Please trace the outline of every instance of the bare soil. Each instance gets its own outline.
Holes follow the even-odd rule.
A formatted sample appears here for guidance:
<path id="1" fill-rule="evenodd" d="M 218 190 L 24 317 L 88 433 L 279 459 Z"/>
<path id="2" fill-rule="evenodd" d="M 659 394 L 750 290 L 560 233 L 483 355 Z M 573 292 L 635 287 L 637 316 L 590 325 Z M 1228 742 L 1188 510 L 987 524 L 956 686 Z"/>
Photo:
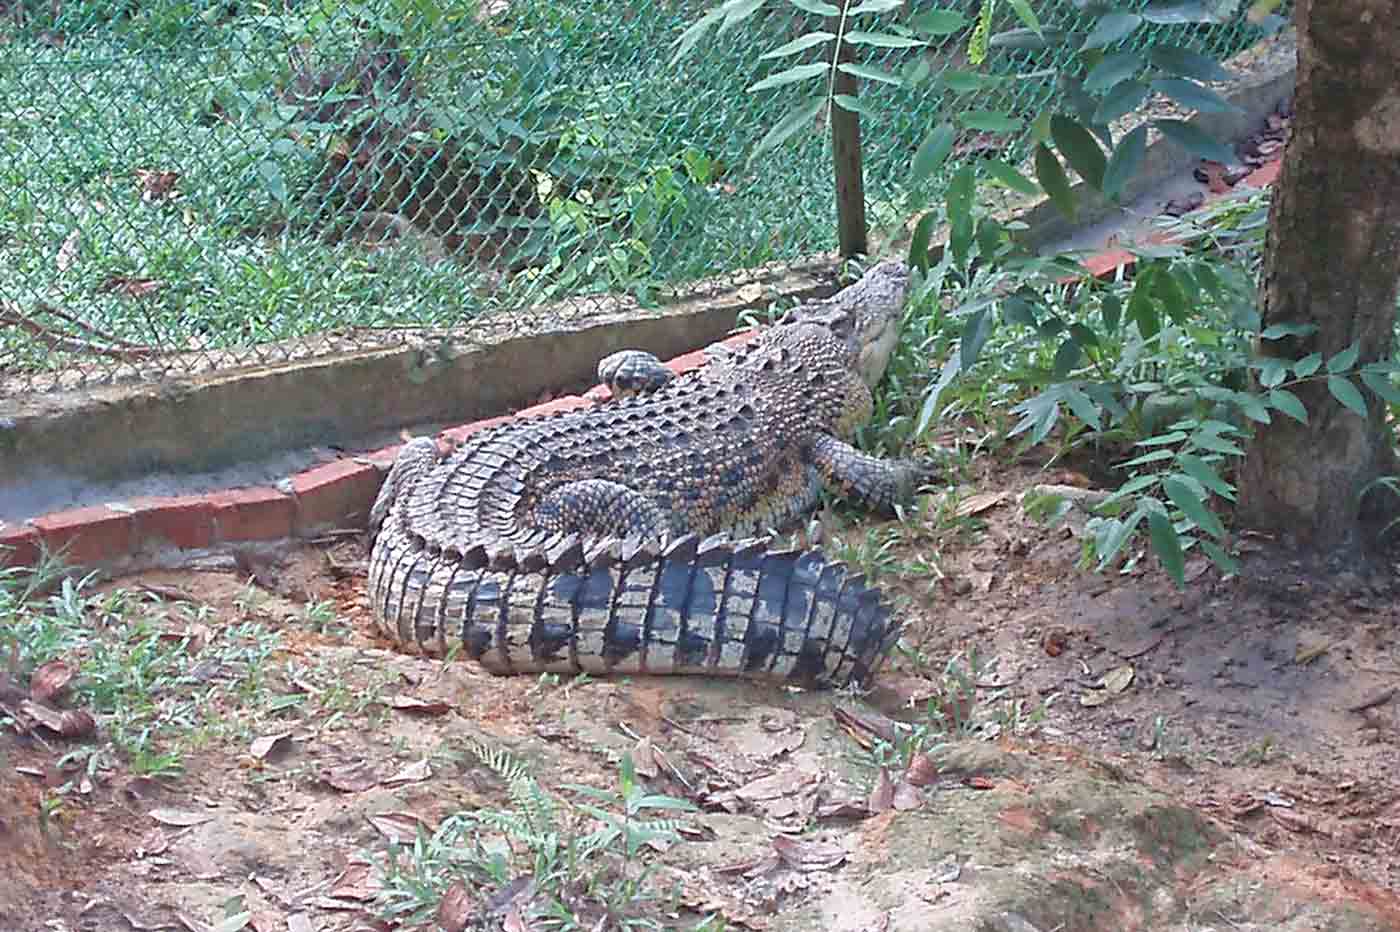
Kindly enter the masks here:
<path id="1" fill-rule="evenodd" d="M 470 665 L 402 654 L 374 634 L 363 599 L 363 542 L 348 539 L 299 551 L 280 567 L 146 572 L 108 585 L 142 585 L 213 608 L 210 624 L 233 623 L 252 612 L 280 627 L 283 647 L 267 671 L 267 689 L 303 700 L 258 722 L 247 740 L 211 740 L 188 752 L 183 776 L 157 781 L 112 767 L 41 818 L 46 791 L 71 776 L 58 770 L 64 740 L 3 735 L 0 748 L 0 928 L 8 930 L 214 929 L 235 903 L 254 932 L 403 928 L 373 908 L 391 837 L 438 824 L 452 813 L 508 804 L 502 781 L 466 751 L 474 741 L 513 752 L 547 788 L 567 782 L 611 786 L 628 751 L 651 788 L 698 803 L 683 842 L 645 852 L 667 897 L 646 913 L 663 928 L 693 928 L 704 914 L 721 914 L 731 929 L 1027 930 L 1400 929 L 1400 625 L 1391 581 L 1316 575 L 1277 556 L 1268 541 L 1245 539 L 1246 572 L 1228 580 L 1202 562 L 1188 566 L 1189 585 L 1180 591 L 1143 560 L 1132 572 L 1095 575 L 1078 570 L 1077 517 L 1051 528 L 1025 514 L 1018 496 L 1037 484 L 1089 485 L 1081 475 L 992 467 L 963 502 L 960 526 L 905 536 L 898 555 L 933 559 L 943 577 L 887 579 L 910 603 L 906 647 L 869 696 L 790 692 L 745 683 L 665 678 L 560 683 L 490 676 Z M 980 726 L 882 775 L 867 750 L 894 720 L 921 721 L 928 707 L 950 709 L 945 661 L 972 652 L 982 659 L 974 702 L 958 707 Z M 469 887 L 468 928 L 542 929 L 504 890 Z M 305 622 L 307 601 L 330 601 L 337 618 L 324 632 Z M 267 588 L 254 608 L 247 606 L 245 576 L 252 570 Z M 592 928 L 617 928 L 602 913 Z"/>

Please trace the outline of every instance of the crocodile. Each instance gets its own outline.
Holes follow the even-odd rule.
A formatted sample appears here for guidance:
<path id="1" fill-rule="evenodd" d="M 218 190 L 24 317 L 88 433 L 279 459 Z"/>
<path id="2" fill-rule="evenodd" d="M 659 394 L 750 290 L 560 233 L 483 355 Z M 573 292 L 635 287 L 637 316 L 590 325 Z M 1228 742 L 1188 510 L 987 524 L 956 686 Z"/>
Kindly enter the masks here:
<path id="1" fill-rule="evenodd" d="M 597 367 L 614 398 L 586 408 L 517 419 L 477 432 L 444 456 L 433 437 L 413 438 L 401 448 L 372 506 L 369 598 L 379 629 L 402 644 L 441 654 L 459 649 L 492 673 L 706 674 L 815 686 L 868 682 L 898 639 L 901 627 L 881 590 L 819 549 L 775 548 L 772 533 L 804 518 L 827 488 L 872 509 L 889 512 L 932 474 L 929 463 L 871 457 L 849 444 L 855 429 L 873 415 L 872 388 L 882 377 L 894 347 L 911 276 L 902 262 L 886 261 L 828 299 L 805 303 L 741 346 L 711 356 L 702 367 L 676 378 L 651 354 L 630 350 L 607 357 Z"/>

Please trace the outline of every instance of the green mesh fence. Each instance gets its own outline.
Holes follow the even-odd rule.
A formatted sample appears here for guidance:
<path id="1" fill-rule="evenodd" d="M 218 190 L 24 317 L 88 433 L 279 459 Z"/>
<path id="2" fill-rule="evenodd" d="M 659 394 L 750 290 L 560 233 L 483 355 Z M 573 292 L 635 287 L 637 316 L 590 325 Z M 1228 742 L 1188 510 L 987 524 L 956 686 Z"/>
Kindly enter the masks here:
<path id="1" fill-rule="evenodd" d="M 806 13 L 775 1 L 741 29 L 708 38 L 680 66 L 669 66 L 673 40 L 704 11 L 693 0 L 500 0 L 480 6 L 446 0 L 311 0 L 276 2 L 0 0 L 0 395 L 187 373 L 404 341 L 497 312 L 521 314 L 557 301 L 629 293 L 647 304 L 686 282 L 832 249 L 836 238 L 828 136 L 817 130 L 748 165 L 752 145 L 807 89 L 751 94 L 742 89 L 776 68 L 757 55 L 813 27 Z M 929 50 L 900 50 L 868 62 L 906 73 L 922 67 L 936 77 L 911 89 L 872 85 L 863 90 L 882 117 L 863 121 L 866 192 L 873 219 L 897 220 L 913 199 L 937 196 L 939 180 L 914 193 L 905 184 L 911 154 L 930 126 L 965 109 L 1004 109 L 1032 118 L 1054 94 L 1051 52 L 994 51 L 984 70 L 1008 79 L 975 89 L 936 76 L 964 68 L 965 33 Z M 1182 43 L 1224 58 L 1258 37 L 1240 25 L 1157 27 L 1134 40 Z M 1022 133 L 965 135 L 958 152 L 1018 152 Z M 1079 23 L 1073 2 L 1036 5 L 1046 25 Z M 1015 26 L 1010 9 L 998 14 L 998 29 Z"/>

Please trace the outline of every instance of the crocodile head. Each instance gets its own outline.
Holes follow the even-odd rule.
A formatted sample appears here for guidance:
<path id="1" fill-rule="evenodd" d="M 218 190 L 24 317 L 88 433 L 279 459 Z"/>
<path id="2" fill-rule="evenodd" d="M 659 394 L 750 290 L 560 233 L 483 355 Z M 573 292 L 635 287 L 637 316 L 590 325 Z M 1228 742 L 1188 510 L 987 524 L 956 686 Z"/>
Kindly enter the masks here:
<path id="1" fill-rule="evenodd" d="M 861 279 L 832 298 L 795 308 L 784 320 L 820 324 L 843 339 L 864 382 L 873 389 L 883 376 L 897 343 L 910 277 L 909 270 L 902 261 L 889 260 L 872 267 Z"/>

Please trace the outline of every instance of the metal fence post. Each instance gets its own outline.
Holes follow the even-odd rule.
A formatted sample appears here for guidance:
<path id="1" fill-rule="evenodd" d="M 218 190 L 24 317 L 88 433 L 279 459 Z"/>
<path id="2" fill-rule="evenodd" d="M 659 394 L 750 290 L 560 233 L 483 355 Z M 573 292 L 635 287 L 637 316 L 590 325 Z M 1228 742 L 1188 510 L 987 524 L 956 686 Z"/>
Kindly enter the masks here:
<path id="1" fill-rule="evenodd" d="M 830 115 L 837 214 L 839 253 L 843 259 L 868 252 L 865 211 L 860 122 L 860 114 L 837 105 L 833 99 L 830 103 Z M 836 67 L 833 80 L 833 96 L 846 95 L 855 98 L 858 92 L 858 79 Z M 854 57 L 849 43 L 839 41 L 836 63 L 853 61 Z M 829 30 L 843 37 L 844 16 L 832 17 Z M 843 7 L 852 1 L 843 0 Z"/>

